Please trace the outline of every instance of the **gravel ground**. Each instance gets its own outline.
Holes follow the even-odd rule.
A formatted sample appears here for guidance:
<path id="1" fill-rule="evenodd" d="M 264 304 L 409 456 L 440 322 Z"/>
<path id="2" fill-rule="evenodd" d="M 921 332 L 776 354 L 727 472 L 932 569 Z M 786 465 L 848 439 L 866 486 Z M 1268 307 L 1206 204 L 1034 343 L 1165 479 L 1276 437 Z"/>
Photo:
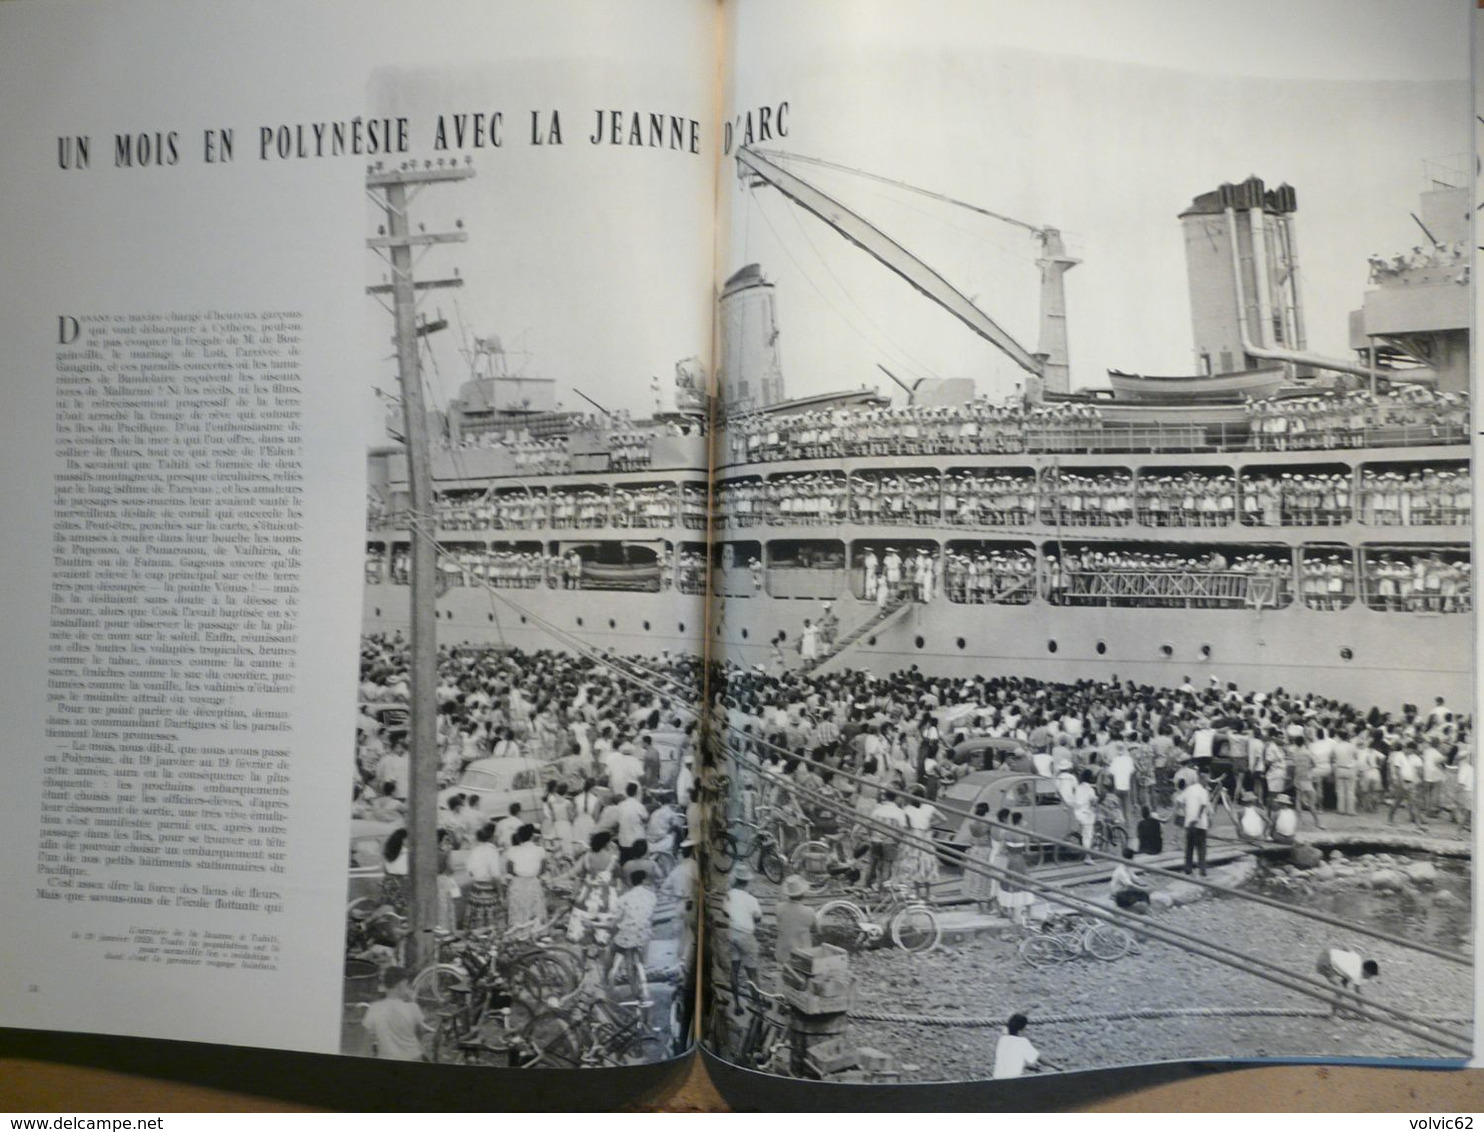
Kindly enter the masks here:
<path id="1" fill-rule="evenodd" d="M 1002 937 L 982 935 L 923 956 L 888 948 L 852 956 L 859 1010 L 950 1017 L 1003 1019 L 1016 1010 L 1026 1012 L 1033 1022 L 1026 1035 L 1059 1069 L 1082 1070 L 1161 1061 L 1300 1057 L 1439 1058 L 1457 1055 L 1376 1022 L 1324 1017 L 1180 1017 L 1037 1024 L 1037 1017 L 1141 1009 L 1206 1007 L 1323 1008 L 1318 1000 L 1161 942 L 1147 940 L 1137 952 L 1110 963 L 1084 958 L 1047 968 L 1034 968 L 1018 956 L 1020 933 L 1011 929 Z M 1472 1012 L 1472 968 L 1247 901 L 1217 896 L 1156 913 L 1151 921 L 1213 941 L 1302 976 L 1313 976 L 1320 951 L 1333 945 L 1356 950 L 1380 963 L 1382 977 L 1366 986 L 1367 999 L 1429 1018 L 1465 1018 Z M 1454 948 L 1460 940 L 1438 924 L 1467 915 L 1456 897 L 1467 890 L 1462 877 L 1445 884 L 1406 884 L 1401 892 L 1371 892 L 1366 878 L 1377 870 L 1403 868 L 1415 855 L 1346 858 L 1331 852 L 1340 869 L 1288 876 L 1275 867 L 1262 891 L 1347 916 L 1354 907 L 1391 913 L 1374 925 L 1399 935 Z M 985 1079 L 991 1075 L 999 1025 L 952 1026 L 850 1019 L 849 1041 L 893 1055 L 906 1081 Z M 1326 813 L 1326 832 L 1365 836 L 1413 835 L 1466 846 L 1472 838 L 1456 825 L 1435 822 L 1427 831 L 1386 823 L 1384 813 L 1345 819 Z M 1252 874 L 1252 862 L 1212 870 L 1211 880 L 1233 884 Z M 764 948 L 764 983 L 777 986 L 770 944 Z M 1172 881 L 1156 879 L 1156 888 L 1170 889 Z M 1102 896 L 1094 887 L 1079 893 Z"/>
<path id="2" fill-rule="evenodd" d="M 1039 970 L 1018 957 L 1018 934 L 981 938 L 920 957 L 889 949 L 854 957 L 860 1009 L 951 1017 L 1003 1017 L 1019 1009 L 1033 1019 L 1028 1035 L 1049 1061 L 1064 1069 L 1088 1069 L 1154 1061 L 1295 1056 L 1340 1057 L 1449 1057 L 1421 1039 L 1373 1022 L 1323 1018 L 1167 1018 L 1035 1025 L 1036 1015 L 1093 1014 L 1131 1008 L 1242 1006 L 1315 1008 L 1317 1001 L 1251 975 L 1151 940 L 1136 953 L 1108 963 L 1086 958 Z M 1313 975 L 1320 950 L 1330 946 L 1352 946 L 1380 963 L 1382 977 L 1367 987 L 1369 999 L 1428 1017 L 1467 1016 L 1471 1009 L 1472 970 L 1442 959 L 1257 905 L 1219 896 L 1159 913 L 1153 921 L 1226 945 L 1300 975 Z M 998 1026 L 941 1026 L 851 1019 L 851 1041 L 895 1055 L 907 1079 L 947 1080 L 989 1077 Z"/>

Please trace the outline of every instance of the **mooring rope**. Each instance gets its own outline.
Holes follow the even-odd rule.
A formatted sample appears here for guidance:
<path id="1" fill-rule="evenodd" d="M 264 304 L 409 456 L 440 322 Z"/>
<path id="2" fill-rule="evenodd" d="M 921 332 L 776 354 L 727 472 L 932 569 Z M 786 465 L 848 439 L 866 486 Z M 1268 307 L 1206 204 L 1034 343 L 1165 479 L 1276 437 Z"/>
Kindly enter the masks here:
<path id="1" fill-rule="evenodd" d="M 1332 1016 L 1332 1011 L 1309 1007 L 1214 1007 L 1167 1007 L 1131 1008 L 1101 1012 L 1066 1013 L 1046 1015 L 1037 1014 L 1033 1020 L 1036 1025 L 1066 1025 L 1100 1021 L 1145 1020 L 1168 1018 L 1273 1017 L 1327 1018 Z M 848 1012 L 850 1018 L 855 1020 L 942 1026 L 989 1027 L 1006 1025 L 1009 1017 L 957 1016 L 936 1014 L 922 1014 L 856 1009 Z M 1434 1021 L 1446 1023 L 1470 1023 L 1471 1018 L 1439 1015 Z"/>

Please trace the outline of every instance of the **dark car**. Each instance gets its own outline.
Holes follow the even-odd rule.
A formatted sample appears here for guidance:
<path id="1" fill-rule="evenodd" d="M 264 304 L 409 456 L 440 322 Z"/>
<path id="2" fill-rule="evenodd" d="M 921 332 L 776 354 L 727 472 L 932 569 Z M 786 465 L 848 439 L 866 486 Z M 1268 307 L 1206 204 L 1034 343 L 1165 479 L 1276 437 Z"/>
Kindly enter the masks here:
<path id="1" fill-rule="evenodd" d="M 1029 773 L 1033 772 L 1029 745 L 1016 738 L 983 736 L 965 739 L 950 749 L 950 760 L 957 765 L 969 765 L 974 772 L 1006 769 Z"/>

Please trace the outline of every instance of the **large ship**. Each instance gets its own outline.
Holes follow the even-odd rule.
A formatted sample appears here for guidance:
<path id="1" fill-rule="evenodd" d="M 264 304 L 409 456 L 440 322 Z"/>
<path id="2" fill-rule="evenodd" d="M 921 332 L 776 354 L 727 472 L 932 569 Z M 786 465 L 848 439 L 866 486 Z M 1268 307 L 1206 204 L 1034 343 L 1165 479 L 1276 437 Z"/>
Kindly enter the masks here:
<path id="1" fill-rule="evenodd" d="M 1061 277 L 1073 264 L 1054 229 L 1041 229 L 1042 331 L 1037 350 L 1026 351 L 934 272 L 851 213 L 765 157 L 744 152 L 748 174 L 783 191 L 1020 361 L 1032 375 L 1019 399 L 993 404 L 962 380 L 918 383 L 893 400 L 870 389 L 788 400 L 779 359 L 774 287 L 757 264 L 736 271 L 721 293 L 717 399 L 709 414 L 694 372 L 681 371 L 678 410 L 645 420 L 557 412 L 543 390 L 496 373 L 475 374 L 449 407 L 433 462 L 445 583 L 438 601 L 442 639 L 544 649 L 571 639 L 623 653 L 698 651 L 703 632 L 713 653 L 745 665 L 836 666 L 1024 675 L 1053 680 L 1124 678 L 1160 686 L 1211 681 L 1326 695 L 1388 708 L 1473 698 L 1467 180 L 1430 187 L 1417 214 L 1422 242 L 1371 262 L 1371 287 L 1350 320 L 1351 358 L 1324 358 L 1308 351 L 1295 239 L 1296 191 L 1252 178 L 1197 195 L 1178 216 L 1186 239 L 1196 372 L 1168 377 L 1109 370 L 1106 391 L 1068 390 Z M 365 628 L 388 632 L 407 625 L 406 461 L 396 447 L 371 452 Z M 707 619 L 706 582 L 719 600 Z"/>

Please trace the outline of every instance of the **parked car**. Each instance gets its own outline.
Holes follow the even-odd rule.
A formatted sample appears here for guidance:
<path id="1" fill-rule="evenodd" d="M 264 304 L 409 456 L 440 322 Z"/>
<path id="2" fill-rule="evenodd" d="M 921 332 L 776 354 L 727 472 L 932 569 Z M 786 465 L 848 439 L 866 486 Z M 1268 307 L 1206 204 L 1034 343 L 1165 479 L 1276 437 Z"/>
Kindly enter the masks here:
<path id="1" fill-rule="evenodd" d="M 351 825 L 348 901 L 353 902 L 362 898 L 377 899 L 380 895 L 384 860 L 383 851 L 386 840 L 394 831 L 403 828 L 404 823 L 399 820 L 380 820 L 368 818 L 353 818 Z M 452 851 L 451 865 L 455 883 L 459 886 L 461 895 L 468 882 L 468 876 L 465 866 L 468 851 L 467 847 Z"/>
<path id="2" fill-rule="evenodd" d="M 1061 840 L 1076 840 L 1079 831 L 1071 809 L 1063 800 L 1055 778 L 1003 770 L 974 771 L 946 788 L 939 797 L 940 814 L 931 831 L 941 850 L 962 852 L 972 844 L 963 814 L 971 813 L 980 801 L 989 804 L 987 814 L 992 820 L 1002 808 L 1021 813 L 1026 832 Z M 1033 840 L 1031 851 L 1032 858 L 1040 855 Z M 1054 847 L 1044 847 L 1045 854 L 1054 853 Z"/>
<path id="3" fill-rule="evenodd" d="M 980 736 L 966 739 L 951 748 L 950 757 L 955 764 L 968 765 L 975 771 L 988 771 L 1008 769 L 1030 773 L 1033 769 L 1030 758 L 1030 748 L 1023 740 L 1007 737 Z"/>
<path id="4" fill-rule="evenodd" d="M 551 770 L 551 765 L 541 760 L 529 758 L 486 758 L 472 762 L 465 768 L 458 785 L 441 792 L 442 797 L 458 792 L 479 798 L 479 809 L 491 820 L 497 820 L 506 815 L 512 802 L 519 802 L 526 820 L 539 824 L 540 808 L 545 782 Z"/>

